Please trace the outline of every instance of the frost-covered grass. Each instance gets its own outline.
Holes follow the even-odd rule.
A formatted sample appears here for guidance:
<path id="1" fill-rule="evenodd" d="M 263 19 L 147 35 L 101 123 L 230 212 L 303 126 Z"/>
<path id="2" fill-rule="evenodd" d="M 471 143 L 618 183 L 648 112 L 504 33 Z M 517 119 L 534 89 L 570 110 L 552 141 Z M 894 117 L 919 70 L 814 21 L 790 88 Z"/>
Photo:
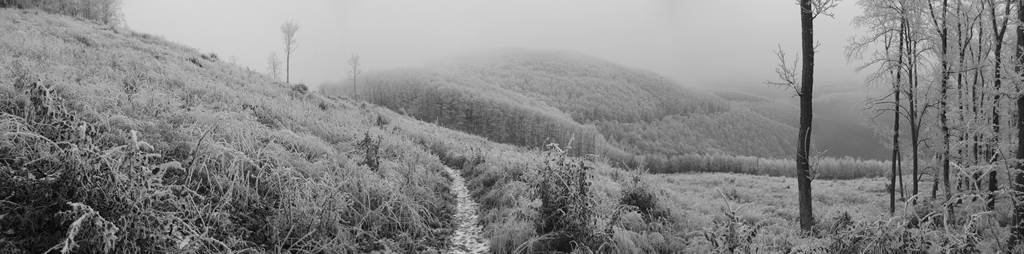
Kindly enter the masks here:
<path id="1" fill-rule="evenodd" d="M 846 180 L 815 180 L 813 198 L 818 225 L 812 233 L 801 232 L 796 222 L 796 185 L 792 178 L 722 173 L 659 175 L 643 175 L 635 182 L 636 174 L 612 167 L 599 160 L 587 162 L 591 167 L 589 181 L 590 197 L 594 202 L 588 225 L 580 230 L 598 239 L 578 244 L 576 250 L 612 253 L 900 253 L 986 252 L 1011 251 L 1005 244 L 1009 230 L 998 224 L 1007 222 L 1009 200 L 1001 199 L 996 212 L 984 212 L 982 201 L 969 200 L 957 206 L 952 220 L 947 220 L 942 207 L 928 198 L 932 179 L 923 178 L 920 205 L 906 207 L 899 201 L 896 216 L 888 216 L 887 180 L 882 178 Z M 541 232 L 543 220 L 543 199 L 539 191 L 543 181 L 541 171 L 553 169 L 544 166 L 549 157 L 541 152 L 491 144 L 479 138 L 439 131 L 429 134 L 420 133 L 417 137 L 451 165 L 461 165 L 471 190 L 482 206 L 482 222 L 494 253 L 550 250 L 551 235 Z M 642 209 L 627 206 L 647 203 L 656 213 L 643 214 Z M 661 219 L 650 219 L 652 214 L 662 214 Z M 654 199 L 636 192 L 653 193 Z"/>
<path id="2" fill-rule="evenodd" d="M 722 173 L 697 173 L 691 174 L 657 175 L 647 176 L 645 179 L 662 190 L 667 202 L 674 209 L 686 212 L 691 221 L 707 225 L 721 210 L 727 201 L 735 205 L 742 205 L 740 216 L 751 221 L 766 220 L 788 221 L 795 222 L 797 218 L 797 191 L 796 182 L 794 178 Z M 888 195 L 886 189 L 887 180 L 879 178 L 849 180 L 813 180 L 813 198 L 815 214 L 821 217 L 831 217 L 847 211 L 855 219 L 860 220 L 879 217 L 888 213 Z"/>
<path id="3" fill-rule="evenodd" d="M 62 252 L 185 252 L 204 253 L 233 251 L 339 253 L 384 250 L 406 252 L 446 249 L 453 198 L 448 190 L 449 182 L 438 159 L 404 136 L 391 131 L 394 126 L 379 124 L 377 112 L 372 108 L 297 91 L 257 73 L 218 60 L 215 55 L 202 53 L 152 36 L 32 10 L 0 9 L 0 118 L 0 229 L 0 253 L 40 253 L 51 249 Z M 373 140 L 373 147 L 359 144 L 366 137 Z M 380 163 L 369 167 L 368 158 Z"/>

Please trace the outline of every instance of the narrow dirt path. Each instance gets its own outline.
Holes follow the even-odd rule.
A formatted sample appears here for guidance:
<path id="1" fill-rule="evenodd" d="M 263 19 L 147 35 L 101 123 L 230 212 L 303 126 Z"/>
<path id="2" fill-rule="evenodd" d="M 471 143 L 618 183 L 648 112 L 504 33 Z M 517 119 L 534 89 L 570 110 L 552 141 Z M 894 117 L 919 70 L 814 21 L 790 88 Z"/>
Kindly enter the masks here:
<path id="1" fill-rule="evenodd" d="M 453 219 L 457 225 L 456 231 L 452 236 L 450 240 L 452 246 L 448 253 L 487 253 L 489 250 L 488 242 L 482 237 L 482 228 L 478 223 L 478 204 L 472 199 L 466 186 L 464 179 L 459 172 L 449 167 L 445 167 L 446 171 L 452 179 L 451 191 L 456 195 L 457 199 L 456 213 Z"/>

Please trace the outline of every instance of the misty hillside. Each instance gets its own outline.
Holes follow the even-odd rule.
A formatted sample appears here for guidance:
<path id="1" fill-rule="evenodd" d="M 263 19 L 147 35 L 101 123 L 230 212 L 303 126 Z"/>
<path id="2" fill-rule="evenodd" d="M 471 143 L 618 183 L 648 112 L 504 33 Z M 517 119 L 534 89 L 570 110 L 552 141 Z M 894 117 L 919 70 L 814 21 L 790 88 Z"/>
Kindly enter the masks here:
<path id="1" fill-rule="evenodd" d="M 500 49 L 457 57 L 441 73 L 483 82 L 466 84 L 473 86 L 490 86 L 518 93 L 544 102 L 569 114 L 577 121 L 586 122 L 601 120 L 610 120 L 622 122 L 647 122 L 657 120 L 670 115 L 685 116 L 693 114 L 709 114 L 727 111 L 729 106 L 723 101 L 709 94 L 686 88 L 664 77 L 651 72 L 624 67 L 604 60 L 574 52 L 564 51 L 521 49 Z"/>
<path id="2" fill-rule="evenodd" d="M 891 156 L 891 148 L 887 148 L 882 138 L 876 131 L 876 122 L 890 124 L 891 118 L 873 119 L 874 115 L 866 106 L 866 97 L 861 93 L 842 91 L 825 91 L 820 92 L 814 101 L 815 112 L 814 117 L 814 142 L 816 149 L 826 156 L 841 157 L 849 156 L 864 159 L 884 160 Z M 761 92 L 753 88 L 751 92 L 741 92 L 734 88 L 729 89 L 715 90 L 714 94 L 731 102 L 733 106 L 747 108 L 771 120 L 796 128 L 799 120 L 799 106 L 791 100 L 795 98 L 790 94 L 774 92 Z M 785 92 L 782 88 L 774 87 L 774 89 Z"/>
<path id="3" fill-rule="evenodd" d="M 519 49 L 503 49 L 466 55 L 431 67 L 378 71 L 364 74 L 359 97 L 420 119 L 487 137 L 499 142 L 537 147 L 553 141 L 565 142 L 571 139 L 580 144 L 573 146 L 586 152 L 619 154 L 623 151 L 635 154 L 679 155 L 692 153 L 784 157 L 791 155 L 795 129 L 709 93 L 691 89 L 651 72 L 632 69 L 578 53 L 559 51 Z M 341 85 L 327 85 L 326 93 L 351 96 L 352 88 L 350 82 Z M 519 136 L 533 138 L 524 140 Z"/>

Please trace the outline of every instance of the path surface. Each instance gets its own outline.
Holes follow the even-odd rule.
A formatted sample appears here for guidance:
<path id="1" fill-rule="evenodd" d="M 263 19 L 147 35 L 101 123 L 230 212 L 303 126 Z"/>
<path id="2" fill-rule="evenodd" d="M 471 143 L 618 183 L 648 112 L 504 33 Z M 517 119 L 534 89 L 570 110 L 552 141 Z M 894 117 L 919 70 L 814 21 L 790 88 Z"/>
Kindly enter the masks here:
<path id="1" fill-rule="evenodd" d="M 457 225 L 456 231 L 452 236 L 450 240 L 452 246 L 448 253 L 487 253 L 489 249 L 488 243 L 482 236 L 482 228 L 478 223 L 478 204 L 472 199 L 466 186 L 465 181 L 458 171 L 446 166 L 446 171 L 452 179 L 451 191 L 457 196 L 457 202 L 456 213 L 453 219 Z"/>

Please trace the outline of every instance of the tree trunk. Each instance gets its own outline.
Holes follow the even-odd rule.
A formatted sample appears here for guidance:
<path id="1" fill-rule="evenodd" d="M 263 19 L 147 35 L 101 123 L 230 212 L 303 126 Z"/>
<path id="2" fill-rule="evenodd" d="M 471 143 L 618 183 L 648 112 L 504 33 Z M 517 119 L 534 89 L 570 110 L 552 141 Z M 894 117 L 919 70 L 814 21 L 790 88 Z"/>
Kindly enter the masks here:
<path id="1" fill-rule="evenodd" d="M 900 97 L 898 89 L 898 84 L 901 76 L 897 73 L 897 80 L 894 85 L 894 89 L 896 92 L 895 97 L 894 116 L 895 120 L 894 125 L 893 142 L 892 159 L 892 163 L 891 167 L 892 175 L 890 178 L 890 210 L 889 208 L 890 215 L 894 215 L 895 211 L 895 183 L 897 175 L 897 167 L 899 159 L 899 99 Z M 900 176 L 901 180 L 901 187 L 902 185 L 902 176 Z"/>
<path id="2" fill-rule="evenodd" d="M 814 61 L 813 16 L 811 0 L 800 0 L 802 40 L 802 59 L 801 86 L 799 94 L 800 104 L 800 117 L 798 143 L 796 160 L 799 203 L 799 217 L 801 229 L 805 231 L 811 231 L 814 223 L 812 208 L 810 169 L 809 157 L 812 121 L 812 108 Z"/>
<path id="3" fill-rule="evenodd" d="M 950 200 L 952 196 L 952 192 L 950 182 L 950 133 L 949 122 L 947 114 L 948 108 L 948 104 L 947 100 L 948 94 L 949 69 L 948 56 L 948 40 L 947 17 L 948 0 L 943 0 L 942 21 L 942 26 L 939 33 L 941 44 L 941 50 L 940 63 L 942 72 L 941 77 L 940 92 L 941 96 L 940 103 L 940 117 L 941 125 L 943 150 L 942 155 L 942 180 L 945 191 L 946 201 Z M 951 205 L 948 209 L 952 209 Z"/>
<path id="4" fill-rule="evenodd" d="M 893 176 L 889 183 L 895 188 L 895 184 L 896 176 L 899 174 L 901 190 L 901 197 L 903 194 L 903 183 L 901 170 L 897 171 L 900 158 L 899 147 L 900 119 L 900 84 L 902 80 L 903 50 L 903 35 L 902 31 L 904 27 L 903 23 L 901 23 L 897 53 L 898 58 L 896 72 L 896 78 L 893 84 L 893 91 L 895 94 L 895 100 L 893 108 L 894 115 L 893 138 L 892 163 L 892 172 Z M 895 197 L 894 190 L 891 190 L 890 195 L 890 215 L 894 215 L 895 211 Z"/>
<path id="5" fill-rule="evenodd" d="M 1001 88 L 1001 43 L 1001 38 L 998 38 L 995 46 L 994 83 L 994 92 L 992 104 L 992 120 L 993 130 L 991 143 L 989 145 L 989 163 L 994 163 L 999 160 L 1000 155 L 998 149 L 999 149 L 1000 135 L 1001 130 L 1000 126 L 1001 118 L 999 106 L 1000 98 L 999 92 Z M 986 206 L 989 210 L 994 210 L 995 200 L 995 193 L 998 189 L 997 174 L 995 170 L 989 171 L 988 196 Z"/>
<path id="6" fill-rule="evenodd" d="M 918 79 L 916 76 L 916 69 L 917 65 L 916 52 L 917 51 L 916 44 L 913 40 L 910 29 L 914 29 L 908 23 L 906 19 L 902 21 L 905 28 L 904 33 L 907 50 L 907 75 L 909 86 L 907 93 L 909 108 L 907 113 L 911 136 L 912 178 L 912 189 L 913 195 L 917 195 L 919 192 L 920 173 L 919 168 L 919 138 L 920 123 L 917 119 L 917 102 L 914 94 L 916 90 Z M 933 199 L 935 194 L 933 192 Z"/>
<path id="7" fill-rule="evenodd" d="M 289 83 L 290 85 L 290 58 L 291 52 L 286 49 L 286 83 Z"/>
<path id="8" fill-rule="evenodd" d="M 1006 29 L 1006 23 L 1003 23 L 1001 29 L 997 24 L 997 17 L 995 11 L 995 5 L 989 7 L 992 20 L 994 45 L 994 80 L 992 108 L 992 123 L 993 127 L 992 140 L 989 145 L 990 157 L 990 163 L 994 163 L 999 160 L 1000 155 L 999 151 L 1001 118 L 999 105 L 1000 105 L 1001 74 L 1002 66 L 1002 50 L 1003 40 Z M 994 210 L 996 197 L 995 194 L 998 189 L 997 173 L 994 169 L 989 173 L 988 192 L 986 207 L 990 210 Z M 1009 10 L 1009 4 L 1005 7 Z"/>

